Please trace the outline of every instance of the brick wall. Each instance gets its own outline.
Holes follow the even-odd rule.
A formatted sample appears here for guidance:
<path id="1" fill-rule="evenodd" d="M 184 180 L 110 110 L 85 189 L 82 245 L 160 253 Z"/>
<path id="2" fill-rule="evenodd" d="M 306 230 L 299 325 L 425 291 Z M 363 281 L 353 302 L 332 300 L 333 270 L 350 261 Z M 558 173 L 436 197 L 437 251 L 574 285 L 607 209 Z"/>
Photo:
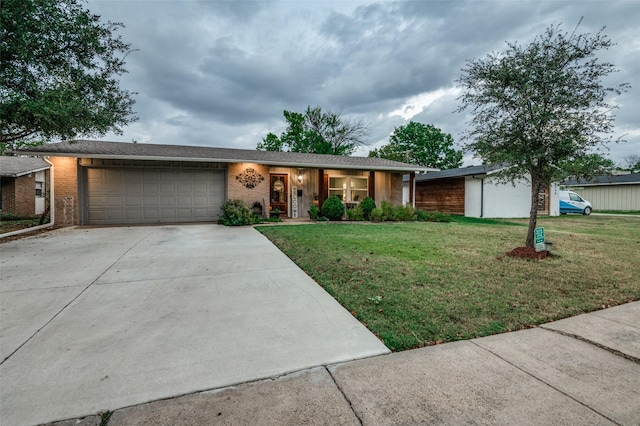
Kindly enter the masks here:
<path id="1" fill-rule="evenodd" d="M 79 208 L 78 185 L 78 166 L 76 158 L 60 157 L 53 157 L 49 159 L 54 165 L 54 197 L 55 219 L 56 225 L 65 226 L 75 225 L 79 224 Z"/>
<path id="2" fill-rule="evenodd" d="M 227 199 L 241 199 L 250 207 L 255 201 L 259 201 L 263 206 L 266 212 L 269 200 L 269 167 L 261 164 L 245 163 L 229 163 L 227 171 L 227 180 L 228 184 L 227 193 Z M 263 180 L 257 183 L 254 188 L 248 188 L 240 182 L 237 178 L 250 168 L 253 169 L 256 173 L 262 176 Z"/>
<path id="3" fill-rule="evenodd" d="M 2 211 L 8 213 L 12 213 L 16 215 L 31 216 L 35 216 L 35 177 L 33 173 L 22 176 L 15 178 L 2 178 Z"/>

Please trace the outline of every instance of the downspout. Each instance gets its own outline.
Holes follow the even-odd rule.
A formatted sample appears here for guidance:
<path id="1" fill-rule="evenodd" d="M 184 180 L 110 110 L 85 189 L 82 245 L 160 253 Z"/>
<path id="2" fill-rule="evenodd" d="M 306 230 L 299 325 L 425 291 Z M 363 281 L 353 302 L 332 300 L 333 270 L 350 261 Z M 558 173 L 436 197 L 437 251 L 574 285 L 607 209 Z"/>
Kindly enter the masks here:
<path id="1" fill-rule="evenodd" d="M 481 181 L 481 207 L 480 218 L 483 218 L 484 216 L 484 178 L 482 178 Z"/>
<path id="2" fill-rule="evenodd" d="M 0 234 L 0 238 L 8 237 L 25 233 L 39 230 L 48 228 L 54 226 L 55 222 L 55 216 L 54 193 L 54 165 L 50 161 L 45 158 L 42 159 L 51 166 L 49 175 L 50 177 L 49 202 L 50 210 L 50 221 L 48 224 L 40 225 L 16 231 Z"/>

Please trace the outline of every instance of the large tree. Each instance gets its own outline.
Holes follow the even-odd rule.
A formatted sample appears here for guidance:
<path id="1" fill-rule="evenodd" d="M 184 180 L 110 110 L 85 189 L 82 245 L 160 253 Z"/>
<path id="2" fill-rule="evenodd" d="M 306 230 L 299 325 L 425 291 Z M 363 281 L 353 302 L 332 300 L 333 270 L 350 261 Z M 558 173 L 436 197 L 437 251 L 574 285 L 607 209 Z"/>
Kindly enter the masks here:
<path id="1" fill-rule="evenodd" d="M 368 132 L 367 126 L 360 121 L 350 120 L 345 118 L 339 114 L 328 111 L 324 111 L 318 106 L 312 108 L 309 106 L 304 114 L 284 110 L 284 116 L 287 123 L 287 127 L 280 137 L 270 132 L 257 146 L 257 150 L 274 151 L 282 151 L 339 155 L 351 155 L 359 146 L 366 145 L 365 139 Z"/>
<path id="2" fill-rule="evenodd" d="M 616 70 L 613 64 L 597 60 L 596 53 L 610 48 L 613 44 L 601 29 L 596 35 L 564 32 L 558 25 L 548 27 L 543 35 L 538 36 L 530 44 L 523 46 L 516 43 L 508 43 L 507 51 L 489 54 L 486 59 L 470 60 L 462 71 L 462 75 L 457 82 L 462 89 L 460 112 L 470 109 L 471 115 L 468 132 L 463 136 L 469 141 L 466 147 L 487 163 L 509 165 L 501 175 L 506 180 L 529 179 L 532 185 L 530 218 L 525 246 L 534 247 L 534 229 L 537 223 L 537 202 L 542 188 L 565 178 L 574 172 L 563 167 L 568 160 L 581 162 L 596 147 L 612 141 L 615 104 L 606 101 L 609 95 L 619 95 L 628 89 L 628 84 L 606 85 L 602 81 Z"/>
<path id="3" fill-rule="evenodd" d="M 102 135 L 110 131 L 121 133 L 121 127 L 136 119 L 132 111 L 134 93 L 120 89 L 118 77 L 124 73 L 124 60 L 132 48 L 115 33 L 122 25 L 118 23 L 101 22 L 99 16 L 92 14 L 82 6 L 80 0 L 2 0 L 0 7 L 0 150 L 28 143 L 41 142 L 57 138 L 66 139 L 79 136 Z"/>
<path id="4" fill-rule="evenodd" d="M 460 167 L 462 163 L 463 152 L 454 149 L 452 136 L 433 126 L 411 121 L 407 124 L 395 128 L 389 139 L 389 143 L 380 148 L 370 151 L 369 156 L 404 162 L 432 168 L 447 169 Z"/>

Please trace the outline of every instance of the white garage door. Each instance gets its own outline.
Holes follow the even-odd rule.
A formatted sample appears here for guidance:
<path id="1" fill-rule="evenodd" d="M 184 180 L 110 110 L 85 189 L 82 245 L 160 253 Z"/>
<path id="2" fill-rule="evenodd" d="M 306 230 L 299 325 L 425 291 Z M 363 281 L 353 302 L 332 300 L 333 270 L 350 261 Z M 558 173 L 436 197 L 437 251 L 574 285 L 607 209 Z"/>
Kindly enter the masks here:
<path id="1" fill-rule="evenodd" d="M 86 176 L 87 199 L 86 206 L 87 224 L 129 224 L 215 221 L 219 215 L 221 205 L 224 200 L 224 175 L 223 171 L 204 170 L 100 168 L 88 168 Z"/>

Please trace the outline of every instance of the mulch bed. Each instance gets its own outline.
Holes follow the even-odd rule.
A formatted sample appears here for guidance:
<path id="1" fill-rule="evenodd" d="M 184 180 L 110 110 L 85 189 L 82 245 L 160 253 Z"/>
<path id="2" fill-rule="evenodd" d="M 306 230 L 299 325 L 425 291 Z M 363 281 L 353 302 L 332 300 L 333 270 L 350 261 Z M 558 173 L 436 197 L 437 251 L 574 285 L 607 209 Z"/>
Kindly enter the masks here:
<path id="1" fill-rule="evenodd" d="M 554 255 L 547 251 L 543 251 L 537 252 L 534 248 L 528 247 L 518 247 L 498 257 L 500 260 L 505 256 L 512 257 L 530 259 L 535 259 L 539 260 L 547 258 L 553 257 Z"/>

